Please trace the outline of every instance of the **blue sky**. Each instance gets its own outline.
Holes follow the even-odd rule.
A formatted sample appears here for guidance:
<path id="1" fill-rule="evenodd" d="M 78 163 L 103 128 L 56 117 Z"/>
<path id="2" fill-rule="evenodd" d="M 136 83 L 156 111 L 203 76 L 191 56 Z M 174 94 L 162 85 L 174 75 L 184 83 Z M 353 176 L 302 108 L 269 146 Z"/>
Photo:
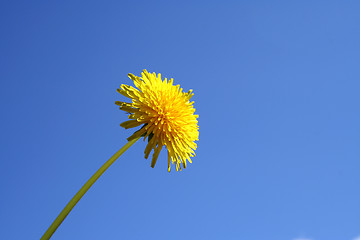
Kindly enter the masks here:
<path id="1" fill-rule="evenodd" d="M 181 3 L 173 1 L 2 1 L 0 5 L 0 99 L 2 112 L 0 122 L 1 135 L 0 188 L 0 239 L 39 239 L 64 206 L 93 173 L 124 144 L 133 131 L 122 129 L 119 125 L 127 117 L 113 102 L 124 99 L 115 91 L 122 83 L 131 84 L 128 73 L 139 75 L 143 69 L 171 78 L 185 90 L 193 89 L 196 112 L 199 116 L 200 140 L 193 162 L 182 172 L 167 172 L 167 156 L 163 150 L 153 170 L 144 158 L 145 142 L 137 142 L 106 172 L 77 205 L 51 239 L 174 239 L 319 240 L 355 240 L 360 234 L 360 108 L 360 3 L 356 1 L 185 1 Z"/>

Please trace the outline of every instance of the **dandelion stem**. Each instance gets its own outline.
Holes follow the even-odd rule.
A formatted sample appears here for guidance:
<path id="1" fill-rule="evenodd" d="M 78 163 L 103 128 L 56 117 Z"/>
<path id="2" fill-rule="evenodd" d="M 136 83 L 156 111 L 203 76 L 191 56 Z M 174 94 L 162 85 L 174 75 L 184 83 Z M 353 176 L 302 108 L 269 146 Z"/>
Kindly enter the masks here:
<path id="1" fill-rule="evenodd" d="M 137 138 L 129 141 L 117 152 L 106 162 L 103 165 L 83 186 L 70 201 L 65 207 L 54 221 L 41 238 L 41 240 L 46 240 L 50 239 L 50 238 L 60 225 L 74 207 L 78 202 L 91 187 L 97 180 L 115 161 L 131 146 L 139 139 L 139 137 Z"/>

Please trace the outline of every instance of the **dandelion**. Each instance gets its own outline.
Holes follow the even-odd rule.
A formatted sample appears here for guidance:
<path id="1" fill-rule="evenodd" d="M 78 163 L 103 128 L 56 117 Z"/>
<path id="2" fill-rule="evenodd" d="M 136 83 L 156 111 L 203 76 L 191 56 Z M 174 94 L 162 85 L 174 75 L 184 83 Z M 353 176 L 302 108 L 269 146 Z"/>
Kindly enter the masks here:
<path id="1" fill-rule="evenodd" d="M 194 114 L 193 102 L 188 101 L 193 95 L 191 90 L 185 93 L 179 85 L 173 85 L 173 79 L 167 81 L 166 77 L 162 82 L 160 74 L 150 73 L 144 70 L 141 78 L 129 73 L 129 75 L 138 89 L 124 84 L 118 90 L 119 93 L 131 99 L 131 103 L 116 101 L 115 103 L 120 106 L 120 109 L 129 113 L 129 120 L 119 124 L 126 129 L 141 126 L 141 128 L 128 138 L 128 142 L 97 170 L 97 172 L 89 179 L 69 202 L 53 222 L 41 238 L 41 240 L 47 240 L 49 239 L 78 202 L 104 172 L 132 145 L 143 136 L 144 140 L 148 139 L 148 143 L 145 149 L 145 157 L 147 159 L 153 149 L 154 151 L 152 158 L 151 167 L 155 166 L 158 157 L 163 146 L 166 146 L 168 153 L 168 171 L 170 171 L 170 162 L 174 163 L 177 170 L 181 170 L 181 164 L 185 169 L 188 161 L 191 163 L 191 157 L 195 156 L 196 144 L 199 135 L 197 121 L 198 116 Z"/>
<path id="2" fill-rule="evenodd" d="M 130 140 L 143 136 L 145 141 L 148 137 L 148 143 L 145 149 L 145 158 L 147 159 L 151 151 L 154 150 L 150 167 L 154 167 L 162 147 L 166 146 L 168 153 L 168 172 L 171 166 L 170 162 L 175 164 L 177 170 L 181 170 L 181 165 L 186 168 L 188 160 L 191 164 L 191 157 L 195 156 L 196 144 L 199 134 L 197 121 L 198 115 L 194 114 L 195 110 L 193 106 L 193 102 L 188 101 L 193 95 L 192 90 L 186 92 L 178 85 L 173 85 L 173 79 L 167 80 L 167 78 L 161 81 L 161 74 L 149 73 L 145 70 L 141 74 L 141 78 L 131 74 L 128 75 L 138 89 L 124 84 L 117 91 L 121 94 L 131 99 L 131 103 L 116 101 L 115 103 L 120 106 L 120 109 L 131 114 L 127 117 L 133 120 L 125 121 L 120 125 L 126 129 L 136 127 L 142 125 L 144 126 L 127 139 Z"/>

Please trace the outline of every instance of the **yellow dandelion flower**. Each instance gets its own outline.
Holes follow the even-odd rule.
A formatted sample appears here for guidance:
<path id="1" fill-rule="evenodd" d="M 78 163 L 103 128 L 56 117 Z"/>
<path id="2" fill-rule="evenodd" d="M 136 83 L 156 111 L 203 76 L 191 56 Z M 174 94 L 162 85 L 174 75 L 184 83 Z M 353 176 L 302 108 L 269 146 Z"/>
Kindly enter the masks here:
<path id="1" fill-rule="evenodd" d="M 115 103 L 120 106 L 120 109 L 129 113 L 129 120 L 119 124 L 126 129 L 136 127 L 142 125 L 144 126 L 127 139 L 130 140 L 143 136 L 145 141 L 148 137 L 148 143 L 144 151 L 146 160 L 153 148 L 154 150 L 152 158 L 151 167 L 155 166 L 157 159 L 162 148 L 165 145 L 168 151 L 168 171 L 170 171 L 170 161 L 175 164 L 177 170 L 181 170 L 181 164 L 185 169 L 188 161 L 191 163 L 190 157 L 195 156 L 194 149 L 195 151 L 197 146 L 195 142 L 199 138 L 198 115 L 194 114 L 195 110 L 193 103 L 189 101 L 193 95 L 192 90 L 186 92 L 178 85 L 173 85 L 173 79 L 167 80 L 168 79 L 161 80 L 161 74 L 149 73 L 144 69 L 140 77 L 128 73 L 129 78 L 133 81 L 137 89 L 131 86 L 123 84 L 117 91 L 121 94 L 131 99 L 131 103 L 116 101 Z"/>
<path id="2" fill-rule="evenodd" d="M 153 149 L 155 149 L 152 158 L 151 167 L 154 167 L 163 146 L 165 145 L 168 151 L 168 170 L 170 173 L 170 161 L 175 164 L 177 170 L 181 170 L 181 164 L 185 169 L 188 161 L 191 163 L 191 157 L 195 156 L 194 150 L 197 148 L 196 142 L 199 135 L 197 120 L 198 116 L 194 114 L 195 110 L 193 104 L 190 100 L 193 95 L 191 90 L 185 93 L 179 85 L 173 85 L 173 79 L 168 80 L 165 78 L 162 82 L 160 74 L 148 73 L 145 69 L 139 78 L 132 74 L 128 75 L 133 81 L 137 88 L 122 84 L 118 92 L 126 97 L 132 99 L 131 103 L 116 101 L 115 103 L 120 106 L 120 109 L 129 113 L 129 120 L 119 124 L 126 129 L 141 126 L 141 128 L 128 138 L 128 142 L 103 164 L 81 188 L 69 202 L 52 223 L 41 238 L 41 240 L 49 240 L 60 225 L 83 196 L 107 169 L 131 146 L 141 137 L 148 138 L 148 143 L 145 149 L 145 157 L 147 159 Z"/>

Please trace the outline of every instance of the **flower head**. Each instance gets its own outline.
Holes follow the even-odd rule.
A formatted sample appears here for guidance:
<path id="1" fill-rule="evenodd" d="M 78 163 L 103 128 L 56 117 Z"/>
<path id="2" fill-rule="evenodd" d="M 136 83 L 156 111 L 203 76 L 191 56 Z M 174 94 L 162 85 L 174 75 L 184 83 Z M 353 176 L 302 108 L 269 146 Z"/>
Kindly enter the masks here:
<path id="1" fill-rule="evenodd" d="M 181 164 L 185 169 L 188 161 L 191 163 L 190 157 L 195 156 L 196 144 L 199 134 L 197 121 L 198 115 L 194 114 L 195 110 L 193 106 L 193 102 L 188 101 L 193 95 L 191 90 L 187 92 L 183 92 L 179 85 L 173 85 L 173 79 L 167 80 L 168 79 L 161 80 L 161 74 L 149 73 L 144 69 L 140 77 L 131 74 L 127 74 L 134 83 L 137 88 L 123 84 L 117 91 L 121 94 L 131 99 L 132 103 L 116 101 L 115 104 L 119 105 L 121 110 L 128 112 L 130 120 L 119 124 L 126 129 L 143 125 L 142 128 L 135 132 L 128 140 L 144 136 L 144 142 L 147 137 L 149 141 L 144 151 L 146 160 L 153 148 L 154 150 L 152 158 L 151 167 L 155 166 L 158 157 L 163 146 L 165 145 L 168 151 L 168 171 L 170 171 L 170 161 L 175 164 L 177 170 L 181 170 Z"/>

